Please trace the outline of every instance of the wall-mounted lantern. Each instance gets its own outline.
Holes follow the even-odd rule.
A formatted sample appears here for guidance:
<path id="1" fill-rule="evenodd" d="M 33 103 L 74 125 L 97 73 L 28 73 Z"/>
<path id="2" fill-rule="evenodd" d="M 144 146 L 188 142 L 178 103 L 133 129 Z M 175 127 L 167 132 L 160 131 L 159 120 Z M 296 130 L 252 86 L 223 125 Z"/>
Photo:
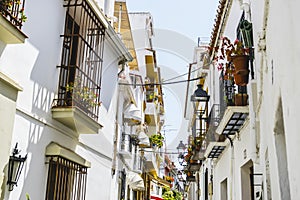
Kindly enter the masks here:
<path id="1" fill-rule="evenodd" d="M 16 145 L 14 149 L 13 148 L 12 156 L 10 156 L 9 161 L 8 172 L 8 176 L 7 185 L 9 185 L 9 191 L 12 191 L 14 186 L 17 185 L 18 180 L 22 171 L 24 164 L 27 158 L 27 154 L 26 153 L 25 157 L 21 157 L 21 155 L 17 156 L 20 152 L 17 148 L 18 143 L 16 143 Z"/>
<path id="2" fill-rule="evenodd" d="M 186 145 L 182 143 L 184 142 L 181 140 L 177 147 L 178 155 L 179 153 L 178 157 L 178 161 L 181 166 L 185 166 L 186 164 L 184 163 L 185 159 L 184 161 L 184 155 L 186 152 L 185 150 L 187 149 Z"/>
<path id="3" fill-rule="evenodd" d="M 203 85 L 202 84 L 198 84 L 197 87 L 198 87 L 195 91 L 193 95 L 191 97 L 191 101 L 194 102 L 205 102 L 207 103 L 209 101 L 210 97 L 211 96 L 207 94 L 207 92 L 202 89 Z"/>

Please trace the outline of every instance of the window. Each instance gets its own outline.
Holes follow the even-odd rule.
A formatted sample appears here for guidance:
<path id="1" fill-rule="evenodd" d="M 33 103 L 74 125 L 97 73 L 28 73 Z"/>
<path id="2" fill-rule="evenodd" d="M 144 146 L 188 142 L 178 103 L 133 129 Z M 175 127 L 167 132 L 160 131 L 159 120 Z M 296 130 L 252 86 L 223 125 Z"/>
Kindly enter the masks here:
<path id="1" fill-rule="evenodd" d="M 60 71 L 58 90 L 58 98 L 54 100 L 54 106 L 63 107 L 77 107 L 97 122 L 100 103 L 100 93 L 103 55 L 105 28 L 103 24 L 85 0 L 66 0 L 65 8 L 66 6 L 66 14 L 64 35 L 62 35 L 63 41 L 62 54 L 61 58 Z"/>
<path id="2" fill-rule="evenodd" d="M 87 167 L 76 163 L 64 158 L 60 156 L 50 156 L 49 161 L 48 178 L 47 183 L 46 200 L 84 200 L 85 198 L 86 183 L 87 171 Z"/>

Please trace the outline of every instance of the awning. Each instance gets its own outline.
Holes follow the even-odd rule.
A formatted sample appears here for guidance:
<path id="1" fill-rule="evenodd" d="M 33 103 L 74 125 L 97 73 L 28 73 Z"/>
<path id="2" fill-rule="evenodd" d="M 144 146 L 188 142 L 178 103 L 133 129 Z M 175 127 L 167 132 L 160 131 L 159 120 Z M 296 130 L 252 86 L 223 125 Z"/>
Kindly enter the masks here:
<path id="1" fill-rule="evenodd" d="M 169 182 L 157 176 L 154 177 L 152 174 L 148 173 L 147 174 L 152 181 L 152 183 L 154 179 L 154 181 L 157 185 L 164 186 L 170 188 L 171 185 L 173 185 Z"/>
<path id="2" fill-rule="evenodd" d="M 151 195 L 150 199 L 151 197 L 151 200 L 162 200 L 164 199 L 158 196 Z"/>
<path id="3" fill-rule="evenodd" d="M 135 172 L 129 171 L 126 175 L 126 181 L 131 189 L 137 191 L 141 191 L 145 190 L 144 182 L 140 175 L 139 174 Z"/>
<path id="4" fill-rule="evenodd" d="M 140 134 L 138 136 L 139 142 L 139 146 L 141 147 L 145 147 L 143 148 L 147 147 L 150 147 L 150 143 L 148 135 L 145 135 L 147 134 L 143 131 L 142 131 L 138 133 Z"/>
<path id="5" fill-rule="evenodd" d="M 135 120 L 140 122 L 142 119 L 141 110 L 136 107 L 135 104 L 131 103 L 130 103 L 128 107 L 125 110 L 124 114 L 124 118 Z"/>

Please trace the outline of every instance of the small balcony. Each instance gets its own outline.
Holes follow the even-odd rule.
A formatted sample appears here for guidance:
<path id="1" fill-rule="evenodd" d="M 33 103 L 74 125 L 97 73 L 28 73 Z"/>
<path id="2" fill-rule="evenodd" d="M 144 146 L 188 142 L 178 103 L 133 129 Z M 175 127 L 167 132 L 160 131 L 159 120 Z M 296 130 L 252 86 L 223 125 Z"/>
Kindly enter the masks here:
<path id="1" fill-rule="evenodd" d="M 216 133 L 216 129 L 217 129 L 220 123 L 221 117 L 221 108 L 219 104 L 214 104 L 211 108 L 208 119 L 209 128 L 206 134 L 206 138 L 204 143 L 202 143 L 203 146 L 205 150 L 203 152 L 203 156 L 206 158 L 218 158 L 222 153 L 226 146 L 224 142 L 226 138 L 225 137 L 224 135 L 220 135 Z"/>
<path id="2" fill-rule="evenodd" d="M 100 98 L 100 93 L 102 74 L 103 55 L 105 31 L 105 25 L 99 16 L 91 6 L 88 1 L 82 1 L 79 3 L 76 1 L 66 0 L 64 7 L 66 7 L 65 28 L 62 38 L 62 51 L 61 62 L 58 68 L 60 70 L 57 97 L 53 102 L 52 109 L 52 117 L 58 121 L 72 129 L 76 134 L 96 134 L 101 127 L 98 121 L 99 111 L 101 103 Z"/>
<path id="3" fill-rule="evenodd" d="M 220 88 L 220 97 L 221 95 L 220 103 L 220 107 L 219 122 L 216 131 L 218 134 L 229 135 L 234 135 L 244 124 L 247 117 L 249 113 L 248 101 L 248 97 L 247 90 L 246 86 L 241 86 L 235 85 L 233 81 L 229 79 L 224 80 L 224 76 L 219 77 L 221 81 Z"/>
<path id="4" fill-rule="evenodd" d="M 146 170 L 150 172 L 155 172 L 157 175 L 158 171 L 158 164 L 157 160 L 156 156 L 157 158 L 157 154 L 156 152 L 152 152 L 152 150 L 150 151 L 146 151 L 144 152 L 145 164 Z"/>
<path id="5" fill-rule="evenodd" d="M 26 21 L 26 17 L 24 13 L 24 8 L 25 0 L 1 0 L 0 3 L 0 30 L 1 34 L 0 35 L 0 40 L 7 44 L 11 44 L 24 43 L 27 37 L 21 30 L 24 21 L 25 22 Z"/>
<path id="6" fill-rule="evenodd" d="M 63 124 L 67 126 L 79 134 L 96 134 L 102 126 L 97 122 L 99 109 L 101 103 L 99 97 L 100 88 L 94 83 L 77 68 L 73 70 L 78 74 L 73 82 L 69 82 L 67 85 L 61 84 L 59 92 L 57 99 L 54 99 L 51 111 L 52 111 L 52 117 Z M 62 67 L 61 70 L 70 71 L 66 67 Z M 86 83 L 82 82 L 83 79 L 88 81 Z"/>
<path id="7" fill-rule="evenodd" d="M 119 152 L 119 154 L 123 156 L 123 158 L 127 159 L 131 159 L 132 157 L 132 151 L 131 138 L 129 134 L 127 134 L 123 133 L 122 137 L 121 148 Z"/>
<path id="8" fill-rule="evenodd" d="M 145 112 L 145 121 L 146 121 L 148 125 L 153 126 L 154 126 L 158 123 L 160 119 L 159 118 L 159 111 L 158 104 L 154 102 L 153 103 L 151 102 L 147 102 L 146 104 L 146 108 L 144 114 Z"/>

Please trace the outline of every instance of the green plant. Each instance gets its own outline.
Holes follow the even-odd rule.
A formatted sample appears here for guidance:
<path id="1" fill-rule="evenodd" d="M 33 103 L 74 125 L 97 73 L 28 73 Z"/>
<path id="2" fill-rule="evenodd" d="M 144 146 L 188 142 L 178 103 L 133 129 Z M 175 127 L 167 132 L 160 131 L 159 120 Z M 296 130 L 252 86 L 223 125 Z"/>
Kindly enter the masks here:
<path id="1" fill-rule="evenodd" d="M 21 6 L 21 0 L 1 0 L 0 3 L 0 9 L 1 9 L 3 14 L 5 14 L 3 10 L 6 10 L 11 13 L 14 12 L 18 13 L 19 14 L 15 17 L 22 22 L 25 22 L 27 19 L 27 17 L 24 12 L 24 7 Z M 15 8 L 14 9 L 14 10 L 11 9 Z"/>
<path id="2" fill-rule="evenodd" d="M 163 146 L 164 137 L 159 133 L 151 135 L 149 139 L 151 143 L 155 145 L 160 148 Z"/>
<path id="3" fill-rule="evenodd" d="M 177 190 L 172 190 L 169 188 L 165 188 L 167 187 L 163 188 L 163 193 L 162 198 L 165 200 L 182 200 L 182 194 Z"/>
<path id="4" fill-rule="evenodd" d="M 76 98 L 75 99 L 80 101 L 80 103 L 88 107 L 89 108 L 102 105 L 101 104 L 101 101 L 98 100 L 99 95 L 97 92 L 97 88 L 93 88 L 83 85 L 80 78 L 78 77 L 76 77 L 75 82 L 70 82 L 66 87 L 66 92 L 70 92 L 72 94 L 72 98 Z"/>

